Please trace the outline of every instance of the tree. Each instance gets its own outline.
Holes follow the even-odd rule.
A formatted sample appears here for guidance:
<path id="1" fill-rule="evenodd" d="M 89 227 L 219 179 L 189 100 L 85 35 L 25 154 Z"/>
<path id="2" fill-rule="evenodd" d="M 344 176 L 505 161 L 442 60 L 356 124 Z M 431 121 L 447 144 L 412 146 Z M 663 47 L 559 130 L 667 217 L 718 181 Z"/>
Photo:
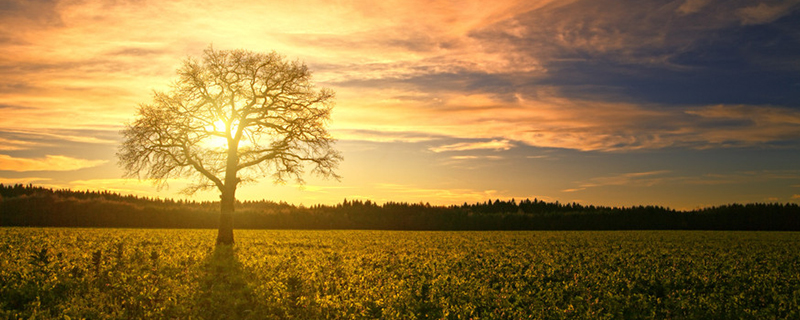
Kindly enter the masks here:
<path id="1" fill-rule="evenodd" d="M 264 54 L 241 50 L 215 50 L 209 46 L 201 60 L 187 58 L 177 72 L 178 78 L 169 92 L 154 92 L 152 104 L 140 104 L 135 120 L 122 130 L 124 140 L 117 155 L 126 172 L 126 176 L 151 179 L 160 187 L 166 186 L 169 178 L 193 178 L 193 183 L 182 192 L 190 195 L 200 190 L 217 188 L 220 193 L 220 220 L 217 244 L 233 244 L 233 216 L 237 185 L 271 175 L 274 183 L 281 184 L 292 178 L 302 185 L 305 164 L 313 165 L 312 172 L 324 177 L 340 178 L 334 171 L 343 157 L 332 147 L 335 142 L 326 129 L 333 104 L 334 92 L 325 88 L 317 90 L 311 80 L 311 73 L 305 64 L 297 61 L 289 61 L 275 52 Z"/>

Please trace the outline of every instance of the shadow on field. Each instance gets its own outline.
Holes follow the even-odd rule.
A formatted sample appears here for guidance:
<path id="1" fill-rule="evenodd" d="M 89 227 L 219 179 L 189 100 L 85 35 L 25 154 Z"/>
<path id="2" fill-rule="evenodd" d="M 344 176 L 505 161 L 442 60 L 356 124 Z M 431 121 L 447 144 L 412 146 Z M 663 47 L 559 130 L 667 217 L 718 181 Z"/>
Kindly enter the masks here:
<path id="1" fill-rule="evenodd" d="M 231 246 L 219 245 L 209 254 L 204 262 L 202 275 L 199 280 L 198 290 L 195 295 L 196 310 L 196 316 L 202 319 L 242 319 L 255 317 L 252 309 L 254 305 L 252 288 L 248 283 L 247 275 L 235 254 L 235 248 Z"/>

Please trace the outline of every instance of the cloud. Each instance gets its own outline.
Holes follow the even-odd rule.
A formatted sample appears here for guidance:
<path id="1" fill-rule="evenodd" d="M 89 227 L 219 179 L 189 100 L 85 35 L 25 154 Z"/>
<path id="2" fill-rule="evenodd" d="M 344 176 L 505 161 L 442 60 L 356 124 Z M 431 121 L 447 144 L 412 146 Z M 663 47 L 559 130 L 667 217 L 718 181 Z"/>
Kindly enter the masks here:
<path id="1" fill-rule="evenodd" d="M 691 177 L 680 177 L 679 179 L 689 184 L 711 185 L 720 184 L 745 184 L 769 182 L 778 180 L 789 181 L 800 181 L 800 170 L 758 170 L 756 171 L 744 171 L 721 174 L 706 174 L 701 176 Z"/>
<path id="2" fill-rule="evenodd" d="M 41 182 L 49 181 L 53 180 L 51 178 L 35 177 L 12 178 L 4 178 L 0 177 L 0 184 L 10 185 L 19 184 L 30 184 L 34 183 L 37 184 L 41 184 Z"/>
<path id="3" fill-rule="evenodd" d="M 435 199 L 455 201 L 470 200 L 480 200 L 497 197 L 498 191 L 496 190 L 486 190 L 456 189 L 427 188 L 410 185 L 395 184 L 387 183 L 376 184 L 377 189 L 389 190 L 394 194 L 402 195 L 405 197 L 417 197 L 420 199 Z"/>
<path id="4" fill-rule="evenodd" d="M 772 4 L 762 2 L 757 5 L 743 8 L 738 11 L 738 15 L 741 19 L 741 23 L 744 25 L 749 25 L 762 24 L 772 22 L 790 13 L 792 8 L 797 6 L 800 1 L 796 0 L 785 0 Z"/>
<path id="5" fill-rule="evenodd" d="M 399 131 L 381 130 L 353 129 L 335 129 L 330 131 L 336 139 L 345 140 L 365 141 L 386 143 L 391 142 L 403 142 L 412 143 L 435 140 L 441 138 L 441 137 L 422 132 Z"/>
<path id="6" fill-rule="evenodd" d="M 748 146 L 759 145 L 772 142 L 789 141 L 797 141 L 800 136 L 800 110 L 781 107 L 737 105 L 715 105 L 685 110 L 687 114 L 698 116 L 695 120 L 694 135 L 697 140 L 706 142 L 708 146 L 724 146 L 729 145 Z"/>
<path id="7" fill-rule="evenodd" d="M 74 180 L 67 183 L 63 184 L 62 188 L 68 188 L 76 190 L 91 190 L 108 191 L 123 194 L 128 194 L 151 197 L 159 192 L 155 192 L 158 188 L 149 180 L 130 179 L 122 178 L 101 178 L 97 179 Z M 189 181 L 185 179 L 169 179 L 170 185 L 179 189 L 189 185 Z M 165 196 L 181 198 L 181 194 L 170 193 Z"/>
<path id="8" fill-rule="evenodd" d="M 463 188 L 429 188 L 405 184 L 380 183 L 375 185 L 375 189 L 382 192 L 387 192 L 393 196 L 392 201 L 409 201 L 413 202 L 423 200 L 433 203 L 450 204 L 465 202 L 482 202 L 488 199 L 514 199 L 536 198 L 546 201 L 554 201 L 554 199 L 546 196 L 521 195 L 513 195 L 505 191 L 489 189 L 485 190 L 479 190 Z M 397 200 L 399 199 L 412 199 L 410 200 Z"/>
<path id="9" fill-rule="evenodd" d="M 102 147 L 117 144 L 117 132 L 104 130 L 49 130 L 47 129 L 39 131 L 29 130 L 6 130 L 0 129 L 0 151 L 30 151 L 25 154 L 39 154 L 53 152 L 54 147 L 60 150 L 67 150 L 77 146 L 84 147 L 91 145 L 90 147 Z"/>
<path id="10" fill-rule="evenodd" d="M 13 31 L 8 29 L 12 25 L 23 30 L 31 28 L 42 27 L 56 27 L 64 25 L 56 8 L 58 4 L 54 1 L 41 1 L 19 0 L 4 0 L 0 6 L 0 17 L 8 23 L 0 24 L 0 34 Z"/>
<path id="11" fill-rule="evenodd" d="M 579 187 L 565 189 L 561 192 L 573 192 L 585 190 L 589 188 L 612 186 L 642 186 L 647 187 L 662 183 L 665 179 L 664 175 L 671 172 L 667 170 L 659 170 L 655 171 L 639 172 L 621 174 L 610 176 L 598 177 L 579 183 Z"/>
<path id="12" fill-rule="evenodd" d="M 676 11 L 682 14 L 692 14 L 698 12 L 709 4 L 713 0 L 687 0 L 678 7 Z"/>
<path id="13" fill-rule="evenodd" d="M 344 186 L 327 186 L 317 185 L 299 184 L 295 184 L 294 187 L 304 191 L 319 193 L 328 194 L 333 191 L 342 190 L 354 189 L 354 187 Z"/>
<path id="14" fill-rule="evenodd" d="M 481 70 L 485 72 L 505 72 L 538 68 L 535 59 L 490 46 L 484 46 L 480 40 L 470 36 L 473 31 L 509 18 L 517 13 L 538 9 L 556 1 L 494 1 L 490 3 L 477 1 L 465 1 L 456 6 L 440 1 L 417 1 L 355 2 L 349 5 L 328 8 L 324 5 L 316 5 L 326 11 L 322 15 L 330 19 L 337 19 L 335 31 L 331 32 L 331 26 L 311 27 L 299 32 L 285 32 L 278 39 L 300 47 L 306 47 L 329 52 L 327 62 L 341 66 L 341 76 L 353 75 L 359 78 L 369 78 L 406 77 L 421 74 L 455 72 L 465 70 Z"/>
<path id="15" fill-rule="evenodd" d="M 446 145 L 441 146 L 437 147 L 433 147 L 428 150 L 430 150 L 437 153 L 444 152 L 460 151 L 477 150 L 507 150 L 512 149 L 513 145 L 510 141 L 506 140 L 490 140 L 492 141 L 478 142 L 465 142 Z"/>
<path id="16" fill-rule="evenodd" d="M 72 171 L 87 168 L 95 167 L 108 162 L 107 160 L 90 160 L 80 159 L 59 155 L 47 155 L 43 158 L 17 158 L 7 155 L 0 154 L 0 170 L 5 171 L 25 172 L 32 171 Z"/>
<path id="17" fill-rule="evenodd" d="M 89 130 L 53 130 L 45 129 L 36 131 L 28 129 L 16 130 L 12 129 L 8 130 L 4 130 L 0 129 L 0 141 L 4 141 L 9 144 L 19 146 L 20 148 L 27 149 L 35 147 L 61 145 L 67 142 L 90 144 L 117 144 L 117 131 L 93 129 Z"/>
<path id="18" fill-rule="evenodd" d="M 0 151 L 10 151 L 25 150 L 31 148 L 36 143 L 31 143 L 23 141 L 4 138 L 0 136 Z"/>
<path id="19" fill-rule="evenodd" d="M 797 10 L 797 0 L 785 1 L 763 1 L 755 6 L 749 1 L 722 1 L 700 0 L 676 1 L 669 3 L 653 1 L 590 0 L 568 2 L 541 7 L 535 10 L 523 11 L 490 25 L 482 26 L 473 31 L 472 36 L 510 52 L 525 53 L 541 62 L 543 70 L 551 70 L 564 61 L 598 60 L 602 62 L 619 61 L 631 65 L 662 67 L 670 66 L 670 59 L 684 52 L 692 50 L 704 42 L 717 40 L 720 31 L 739 27 L 740 23 L 750 24 L 771 22 Z"/>
<path id="20" fill-rule="evenodd" d="M 714 147 L 771 142 L 794 135 L 796 124 L 784 122 L 777 128 L 772 120 L 721 129 L 702 109 L 716 104 L 686 104 L 654 103 L 630 98 L 637 82 L 648 84 L 650 100 L 654 92 L 673 97 L 689 96 L 684 91 L 653 81 L 667 77 L 681 83 L 707 66 L 694 67 L 679 58 L 689 52 L 709 52 L 703 44 L 723 41 L 713 37 L 745 20 L 770 21 L 797 11 L 792 3 L 692 0 L 668 3 L 641 1 L 465 1 L 455 7 L 446 2 L 408 1 L 330 3 L 308 0 L 288 3 L 241 2 L 237 7 L 213 2 L 80 2 L 27 4 L 23 1 L 11 1 L 12 15 L 28 21 L 44 19 L 55 23 L 25 25 L 26 32 L 8 34 L 17 44 L 0 47 L 0 89 L 0 105 L 19 105 L 0 120 L 0 127 L 39 132 L 46 128 L 106 128 L 116 130 L 132 116 L 136 104 L 148 101 L 151 89 L 168 86 L 182 57 L 196 55 L 211 42 L 220 49 L 243 48 L 259 51 L 275 50 L 308 62 L 318 81 L 337 90 L 338 104 L 334 111 L 334 133 L 339 139 L 384 142 L 422 142 L 444 137 L 504 140 L 538 146 L 581 150 L 618 151 L 672 147 Z M 676 72 L 673 78 L 651 74 L 647 70 Z M 721 141 L 736 129 L 745 129 L 731 141 Z M 722 90 L 725 96 L 746 90 Z M 714 96 L 708 89 L 696 96 Z M 764 110 L 758 104 L 749 105 L 754 110 Z M 11 22 L 1 24 L 6 28 L 15 28 Z"/>
<path id="21" fill-rule="evenodd" d="M 459 94 L 457 89 L 443 89 L 424 92 L 410 87 L 407 92 L 396 88 L 389 90 L 371 90 L 370 99 L 353 99 L 345 111 L 335 112 L 335 125 L 342 130 L 363 130 L 367 132 L 413 132 L 415 137 L 459 138 L 463 139 L 509 141 L 502 146 L 509 147 L 518 142 L 533 146 L 572 149 L 586 151 L 623 151 L 683 147 L 700 149 L 739 146 L 755 146 L 781 142 L 798 143 L 800 135 L 800 111 L 792 108 L 766 105 L 741 105 L 671 106 L 666 104 L 598 101 L 563 97 L 559 89 L 545 87 L 529 92 L 513 94 L 509 97 L 490 93 Z M 441 151 L 471 147 L 473 143 L 463 143 L 459 145 L 436 147 L 430 150 Z M 391 134 L 389 140 L 406 140 L 410 137 L 398 138 Z"/>
<path id="22" fill-rule="evenodd" d="M 476 160 L 480 159 L 495 160 L 500 160 L 505 158 L 501 156 L 484 156 L 466 155 L 462 155 L 460 156 L 451 156 L 450 159 L 455 160 Z"/>
<path id="23" fill-rule="evenodd" d="M 790 198 L 795 199 L 800 199 L 800 194 L 795 194 Z"/>
<path id="24" fill-rule="evenodd" d="M 690 185 L 703 185 L 707 186 L 720 185 L 742 184 L 765 183 L 772 182 L 780 180 L 785 181 L 800 181 L 800 171 L 796 170 L 772 170 L 746 171 L 720 174 L 716 173 L 689 176 L 676 174 L 672 171 L 666 170 L 658 170 L 645 172 L 627 173 L 616 175 L 591 178 L 585 181 L 579 182 L 577 187 L 562 190 L 562 192 L 572 192 L 581 191 L 589 188 L 609 186 L 629 186 L 648 187 L 670 183 Z"/>

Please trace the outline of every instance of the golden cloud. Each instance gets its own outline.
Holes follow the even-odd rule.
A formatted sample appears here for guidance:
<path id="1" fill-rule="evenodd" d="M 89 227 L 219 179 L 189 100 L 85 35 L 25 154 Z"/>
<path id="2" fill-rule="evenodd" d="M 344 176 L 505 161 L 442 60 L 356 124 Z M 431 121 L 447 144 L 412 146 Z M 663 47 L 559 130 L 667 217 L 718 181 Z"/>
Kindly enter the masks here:
<path id="1" fill-rule="evenodd" d="M 0 151 L 6 151 L 25 150 L 36 144 L 17 140 L 6 139 L 4 138 L 0 138 Z"/>
<path id="2" fill-rule="evenodd" d="M 460 94 L 448 91 L 423 92 L 413 88 L 403 91 L 398 88 L 386 89 L 375 88 L 368 96 L 358 96 L 348 88 L 344 88 L 341 95 L 347 102 L 334 112 L 334 126 L 340 130 L 350 130 L 344 139 L 376 140 L 375 132 L 392 132 L 394 136 L 413 133 L 417 137 L 448 137 L 464 139 L 490 139 L 505 142 L 502 149 L 516 141 L 533 146 L 572 149 L 586 151 L 624 151 L 673 147 L 704 148 L 734 146 L 749 146 L 800 138 L 800 111 L 785 107 L 749 105 L 715 105 L 695 107 L 665 106 L 660 105 L 579 100 L 561 97 L 557 89 L 541 88 L 534 94 L 513 96 L 512 100 L 489 93 Z M 470 142 L 431 150 L 436 151 L 457 150 L 482 145 Z"/>
<path id="3" fill-rule="evenodd" d="M 480 190 L 460 188 L 428 188 L 405 184 L 380 183 L 375 185 L 375 189 L 379 191 L 386 191 L 394 197 L 393 201 L 398 201 L 398 199 L 408 199 L 412 202 L 416 199 L 420 200 L 424 199 L 443 204 L 451 204 L 461 202 L 469 202 L 469 203 L 486 201 L 488 199 L 509 199 L 513 198 L 517 199 L 536 198 L 547 201 L 554 201 L 553 198 L 545 196 L 519 195 L 513 195 L 503 191 L 490 189 L 484 190 Z"/>
<path id="4" fill-rule="evenodd" d="M 639 58 L 662 64 L 670 59 L 630 54 L 649 48 L 673 48 L 660 37 L 653 37 L 651 28 L 661 20 L 648 21 L 640 30 L 625 25 L 630 8 L 616 3 L 601 12 L 592 11 L 594 4 L 571 6 L 576 1 L 463 1 L 457 5 L 444 1 L 356 1 L 335 4 L 313 0 L 268 3 L 252 0 L 232 6 L 214 1 L 69 2 L 45 8 L 22 6 L 12 22 L 0 23 L 2 31 L 23 28 L 25 32 L 5 32 L 11 39 L 0 50 L 6 61 L 0 63 L 0 103 L 26 107 L 5 111 L 0 127 L 25 130 L 102 128 L 116 130 L 133 115 L 136 104 L 149 101 L 151 89 L 166 88 L 182 58 L 200 53 L 210 42 L 221 48 L 245 48 L 257 51 L 273 50 L 309 62 L 317 80 L 335 89 L 339 97 L 332 130 L 340 139 L 388 142 L 419 142 L 441 137 L 519 142 L 533 146 L 593 151 L 622 151 L 676 146 L 707 147 L 756 144 L 800 136 L 797 113 L 787 108 L 752 106 L 710 106 L 691 108 L 574 99 L 547 85 L 529 88 L 536 78 L 550 75 L 546 62 L 554 56 L 549 50 L 575 50 L 588 53 L 609 52 L 627 63 Z M 729 15 L 721 24 L 771 21 L 787 13 L 795 0 L 777 5 L 760 4 L 739 10 L 741 16 Z M 689 0 L 672 4 L 675 11 L 687 15 L 715 6 L 706 0 Z M 747 119 L 754 114 L 756 123 L 742 127 L 720 127 L 708 124 L 708 120 L 726 118 Z M 497 83 L 497 92 L 484 92 L 472 87 L 474 83 Z M 24 146 L 6 145 L 3 150 L 17 150 Z M 530 39 L 548 40 L 553 43 L 541 43 Z M 462 76 L 477 77 L 466 81 Z"/>
<path id="5" fill-rule="evenodd" d="M 512 149 L 513 145 L 510 141 L 506 140 L 490 140 L 492 141 L 480 142 L 470 142 L 458 143 L 446 145 L 435 147 L 428 149 L 436 153 L 445 152 L 457 151 L 478 150 L 507 150 Z"/>
<path id="6" fill-rule="evenodd" d="M 25 177 L 23 178 L 0 178 L 0 184 L 10 185 L 17 184 L 30 184 L 32 183 L 41 184 L 41 182 L 53 180 L 51 178 L 33 177 Z"/>
<path id="7" fill-rule="evenodd" d="M 651 186 L 670 180 L 670 179 L 663 176 L 671 171 L 665 170 L 657 170 L 655 171 L 627 173 L 612 176 L 596 177 L 582 183 L 580 183 L 579 187 L 562 190 L 562 192 L 571 192 L 580 191 L 589 188 L 607 186 Z"/>
<path id="8" fill-rule="evenodd" d="M 47 155 L 43 158 L 18 158 L 7 155 L 0 154 L 0 170 L 7 171 L 25 172 L 32 171 L 71 171 L 98 166 L 108 162 L 105 160 L 90 160 L 80 159 L 59 155 Z"/>

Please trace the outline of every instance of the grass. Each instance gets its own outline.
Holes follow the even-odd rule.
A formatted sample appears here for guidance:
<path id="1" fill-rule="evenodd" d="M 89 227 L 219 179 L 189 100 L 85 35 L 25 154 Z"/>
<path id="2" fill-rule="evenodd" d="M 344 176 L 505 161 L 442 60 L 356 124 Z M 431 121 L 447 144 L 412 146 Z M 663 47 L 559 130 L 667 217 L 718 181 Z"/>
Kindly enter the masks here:
<path id="1" fill-rule="evenodd" d="M 800 233 L 755 232 L 631 231 L 609 232 L 417 232 L 387 231 L 290 231 L 236 230 L 236 247 L 213 247 L 214 230 L 74 229 L 0 228 L 0 319 L 137 319 L 141 318 L 182 319 L 640 319 L 800 319 Z"/>

